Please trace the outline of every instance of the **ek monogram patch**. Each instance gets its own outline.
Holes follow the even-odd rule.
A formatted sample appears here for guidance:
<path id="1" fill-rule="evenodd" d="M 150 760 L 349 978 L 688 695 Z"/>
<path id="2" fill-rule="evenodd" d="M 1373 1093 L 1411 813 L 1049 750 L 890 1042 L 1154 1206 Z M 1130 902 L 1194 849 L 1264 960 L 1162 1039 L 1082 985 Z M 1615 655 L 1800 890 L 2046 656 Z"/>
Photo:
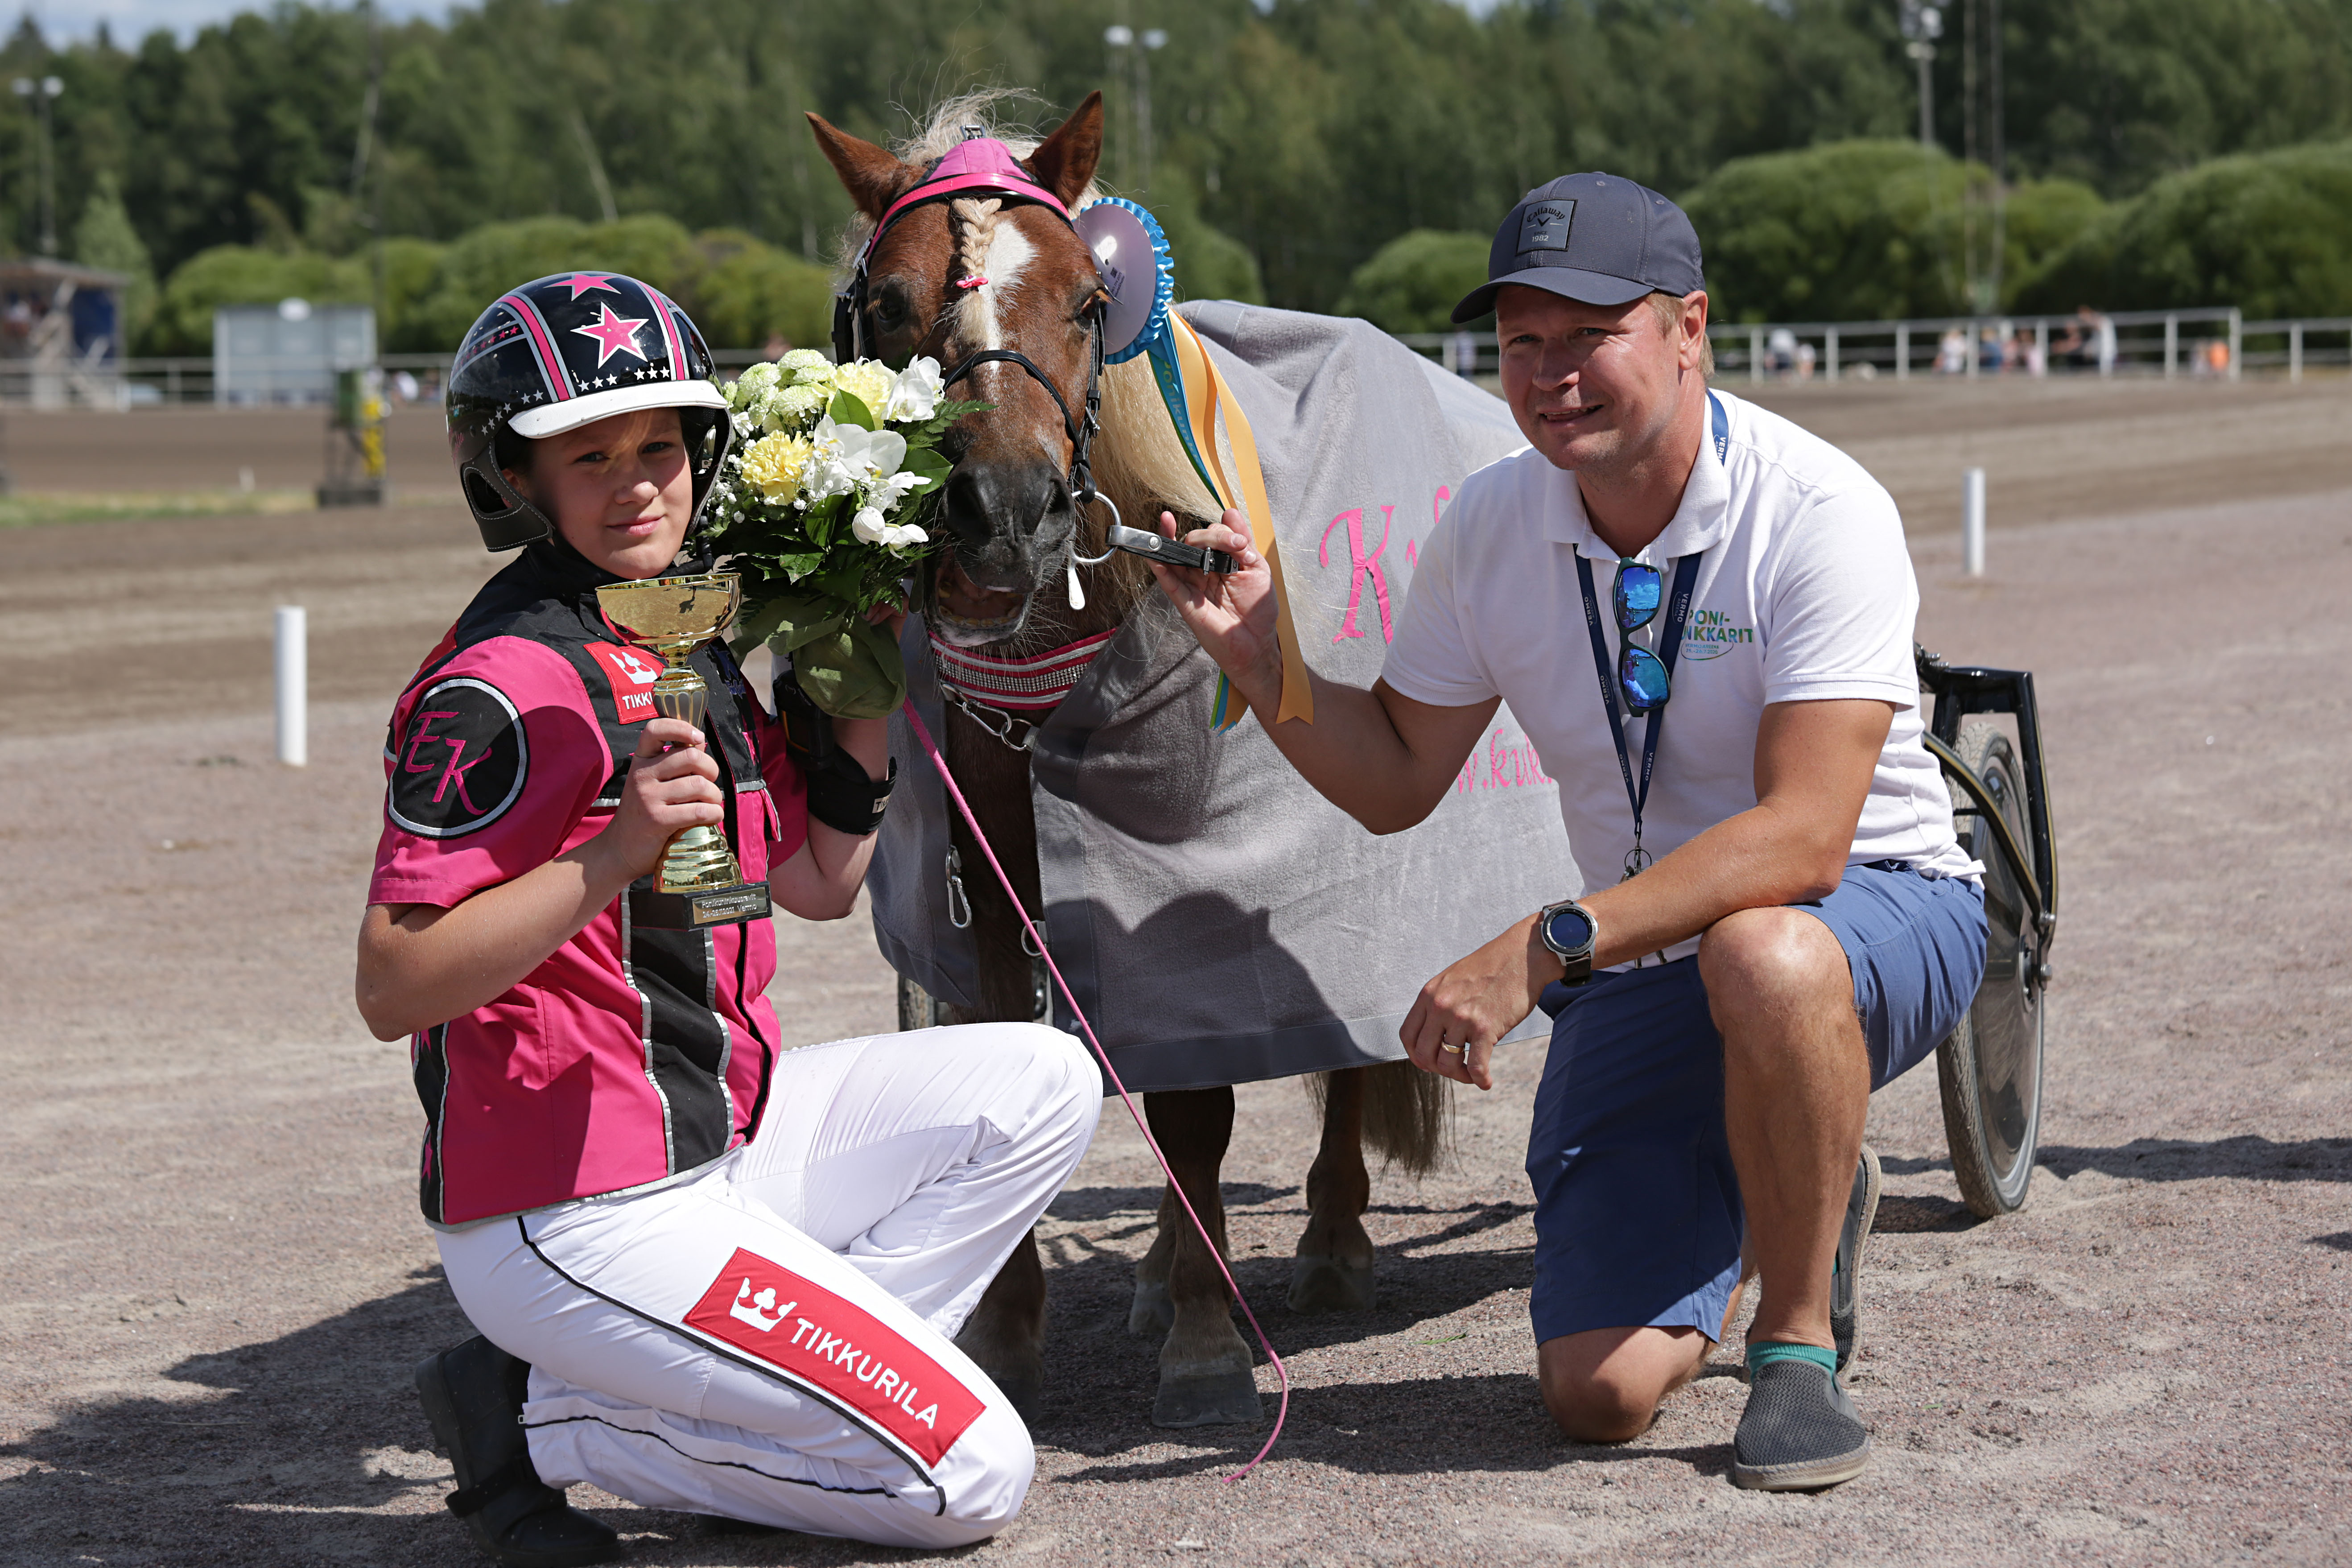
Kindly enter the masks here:
<path id="1" fill-rule="evenodd" d="M 456 677 L 436 683 L 416 700 L 394 752 L 386 809 L 393 823 L 410 833 L 435 838 L 456 837 L 485 827 L 505 814 L 522 794 L 528 772 L 529 744 L 518 710 L 501 690 L 477 677 Z"/>

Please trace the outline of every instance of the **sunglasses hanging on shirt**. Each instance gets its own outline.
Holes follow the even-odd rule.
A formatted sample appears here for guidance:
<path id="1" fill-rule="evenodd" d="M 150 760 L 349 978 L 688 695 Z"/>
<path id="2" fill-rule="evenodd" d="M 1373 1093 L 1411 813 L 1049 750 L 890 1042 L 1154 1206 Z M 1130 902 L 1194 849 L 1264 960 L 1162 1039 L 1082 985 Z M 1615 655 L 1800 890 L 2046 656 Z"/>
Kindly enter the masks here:
<path id="1" fill-rule="evenodd" d="M 1631 642 L 1631 636 L 1654 622 L 1664 599 L 1663 576 L 1656 568 L 1634 560 L 1620 560 L 1612 592 L 1612 605 L 1622 644 L 1616 673 L 1626 710 L 1634 716 L 1646 716 L 1664 707 L 1671 694 L 1671 674 L 1657 655 Z"/>
<path id="2" fill-rule="evenodd" d="M 1631 805 L 1633 844 L 1625 858 L 1623 879 L 1630 879 L 1653 861 L 1642 843 L 1644 805 L 1654 773 L 1664 709 L 1671 695 L 1672 673 L 1690 609 L 1700 555 L 1687 555 L 1678 560 L 1658 654 L 1632 645 L 1631 636 L 1654 620 L 1665 597 L 1663 577 L 1655 566 L 1621 557 L 1612 594 L 1612 611 L 1620 634 L 1621 652 L 1613 682 L 1591 563 L 1579 551 L 1575 559 L 1601 692 Z M 1647 718 L 1638 788 L 1622 728 L 1625 714 Z M 1725 461 L 1728 444 L 1728 422 L 1722 402 L 1711 393 L 1706 396 L 1717 463 Z"/>

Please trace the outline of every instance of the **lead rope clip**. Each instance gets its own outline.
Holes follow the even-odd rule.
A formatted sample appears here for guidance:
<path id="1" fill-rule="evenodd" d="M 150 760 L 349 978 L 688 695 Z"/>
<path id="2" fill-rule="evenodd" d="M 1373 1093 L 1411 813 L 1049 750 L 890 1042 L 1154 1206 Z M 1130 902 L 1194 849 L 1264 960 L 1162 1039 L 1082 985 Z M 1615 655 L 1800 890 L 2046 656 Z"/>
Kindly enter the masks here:
<path id="1" fill-rule="evenodd" d="M 972 922 L 972 911 L 961 879 L 961 859 L 959 850 L 951 846 L 946 855 L 946 885 L 948 900 L 948 918 L 952 928 L 959 931 L 969 929 Z"/>

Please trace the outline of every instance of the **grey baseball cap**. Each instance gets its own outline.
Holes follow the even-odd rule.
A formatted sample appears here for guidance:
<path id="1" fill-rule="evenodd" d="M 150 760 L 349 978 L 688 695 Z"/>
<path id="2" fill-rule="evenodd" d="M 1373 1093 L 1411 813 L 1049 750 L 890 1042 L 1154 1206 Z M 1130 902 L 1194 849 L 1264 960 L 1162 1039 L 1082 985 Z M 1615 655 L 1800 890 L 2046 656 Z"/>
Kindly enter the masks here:
<path id="1" fill-rule="evenodd" d="M 1685 214 L 1667 197 L 1622 177 L 1592 172 L 1562 176 L 1528 193 L 1502 223 L 1490 251 L 1488 279 L 1457 304 L 1450 318 L 1458 324 L 1491 312 L 1498 289 L 1510 283 L 1537 287 L 1580 302 L 1601 306 L 1621 305 L 1659 289 L 1680 297 L 1704 289 L 1700 243 Z"/>

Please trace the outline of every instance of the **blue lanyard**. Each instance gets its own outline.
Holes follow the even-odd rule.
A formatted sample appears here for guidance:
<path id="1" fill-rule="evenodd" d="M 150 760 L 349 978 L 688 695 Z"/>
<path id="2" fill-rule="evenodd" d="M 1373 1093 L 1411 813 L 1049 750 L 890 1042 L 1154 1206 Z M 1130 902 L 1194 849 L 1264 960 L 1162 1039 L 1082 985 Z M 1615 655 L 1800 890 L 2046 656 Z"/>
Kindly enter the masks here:
<path id="1" fill-rule="evenodd" d="M 1634 845 L 1625 859 L 1625 878 L 1630 878 L 1652 862 L 1642 844 L 1643 816 L 1663 725 L 1664 706 L 1647 717 L 1639 784 L 1637 789 L 1613 673 L 1610 661 L 1590 561 L 1578 552 L 1577 568 L 1601 695 L 1632 811 Z M 1700 555 L 1693 554 L 1677 562 L 1667 618 L 1662 631 L 1659 658 L 1671 680 L 1686 623 Z M 1720 401 L 1709 393 L 1713 434 L 1719 464 L 1727 450 L 1727 418 Z"/>

